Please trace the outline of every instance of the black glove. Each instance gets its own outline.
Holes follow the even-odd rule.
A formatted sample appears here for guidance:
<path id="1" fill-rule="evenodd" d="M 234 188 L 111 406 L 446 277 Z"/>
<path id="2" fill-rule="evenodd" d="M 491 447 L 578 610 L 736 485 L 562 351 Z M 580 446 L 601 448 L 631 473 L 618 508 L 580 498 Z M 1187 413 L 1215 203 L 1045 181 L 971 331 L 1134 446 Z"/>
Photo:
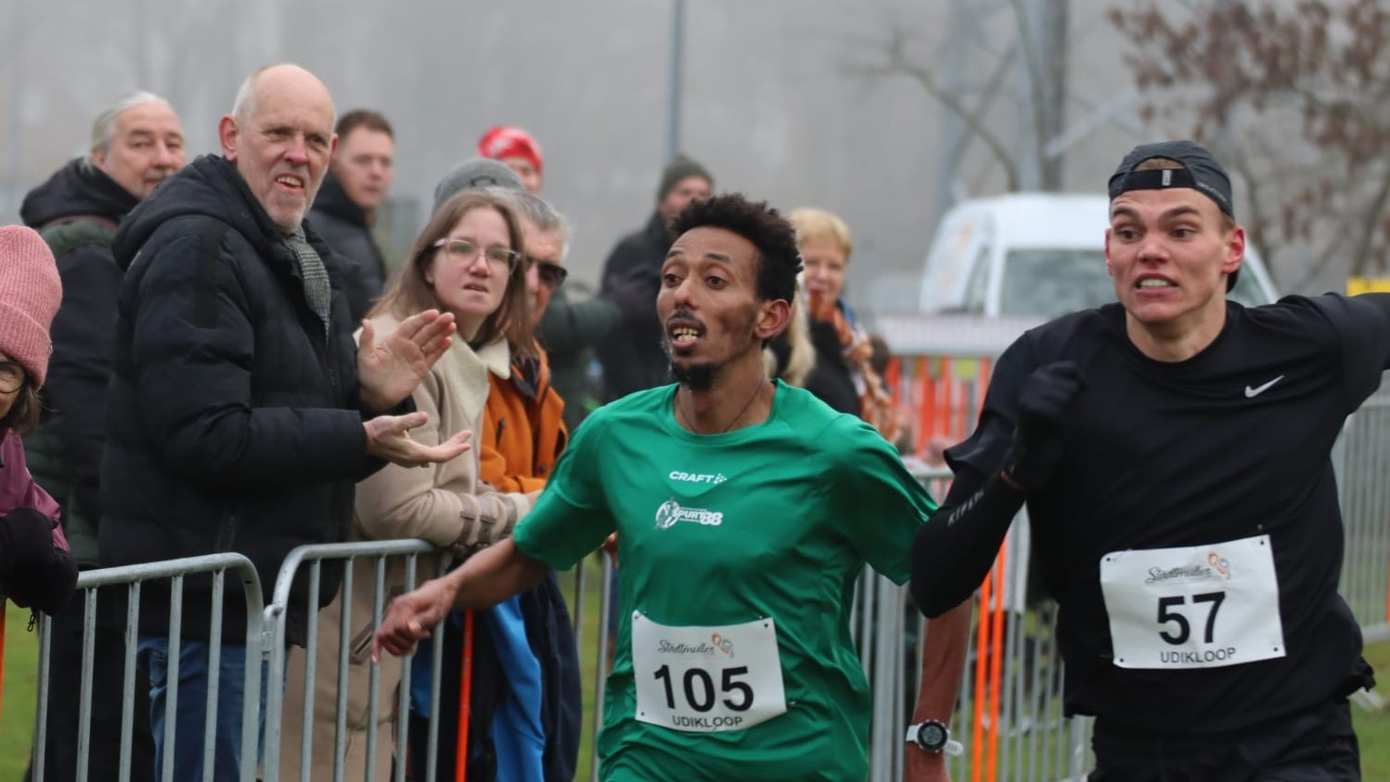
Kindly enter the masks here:
<path id="1" fill-rule="evenodd" d="M 57 546 L 53 537 L 56 521 L 31 508 L 17 508 L 0 518 L 0 592 L 22 607 L 37 609 L 51 614 L 62 608 L 74 590 L 78 569 L 71 555 Z"/>
<path id="2" fill-rule="evenodd" d="M 1025 382 L 1019 396 L 1019 417 L 1015 428 L 1012 445 L 1005 458 L 1002 471 L 1005 482 L 1027 493 L 1032 493 L 1045 486 L 1055 471 L 1063 455 L 1062 427 L 1065 415 L 1084 385 L 1079 369 L 1073 361 L 1059 361 L 1035 370 Z"/>

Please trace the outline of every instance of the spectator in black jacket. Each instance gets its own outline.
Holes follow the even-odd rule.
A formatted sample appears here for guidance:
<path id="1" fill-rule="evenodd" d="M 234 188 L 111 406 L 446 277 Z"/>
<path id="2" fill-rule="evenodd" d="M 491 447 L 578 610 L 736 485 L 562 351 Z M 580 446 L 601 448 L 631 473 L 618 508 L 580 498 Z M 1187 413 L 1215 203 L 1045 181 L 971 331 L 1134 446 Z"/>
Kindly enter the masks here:
<path id="1" fill-rule="evenodd" d="M 99 114 L 93 123 L 90 154 L 70 161 L 26 196 L 20 214 L 26 224 L 40 231 L 54 254 L 65 294 L 52 326 L 53 351 L 45 389 L 46 404 L 41 428 L 24 440 L 34 478 L 62 505 L 62 523 L 79 568 L 98 566 L 97 524 L 102 514 L 99 493 L 99 467 L 105 435 L 106 394 L 121 272 L 110 249 L 119 222 L 163 181 L 183 167 L 187 159 L 180 119 L 167 100 L 147 92 L 136 92 Z M 118 629 L 102 626 L 95 633 L 92 717 L 94 725 L 118 724 L 121 718 L 124 636 Z M 57 688 L 49 692 L 45 779 L 74 780 L 76 755 L 68 750 L 78 735 L 79 688 Z M 84 604 L 75 600 L 53 616 L 51 639 L 52 669 L 59 675 L 76 677 L 81 670 Z M 120 732 L 96 730 L 91 732 L 90 768 L 116 768 L 120 754 Z M 133 734 L 132 778 L 152 777 L 152 740 L 141 722 Z M 144 711 L 147 687 L 141 675 L 135 691 L 137 713 Z"/>
<path id="2" fill-rule="evenodd" d="M 378 112 L 358 108 L 341 116 L 336 125 L 338 144 L 332 155 L 329 170 L 312 206 L 311 224 L 332 249 L 342 271 L 342 282 L 354 323 L 361 320 L 382 291 L 386 274 L 385 261 L 372 233 L 377 211 L 386 198 L 393 182 L 395 149 L 393 129 L 388 120 Z"/>
<path id="3" fill-rule="evenodd" d="M 668 358 L 663 347 L 664 336 L 656 314 L 656 298 L 660 284 L 660 269 L 671 243 L 667 228 L 670 221 L 692 200 L 708 198 L 713 190 L 713 178 L 705 168 L 694 160 L 682 155 L 673 160 L 663 171 L 658 190 L 656 210 L 643 228 L 624 237 L 613 249 L 604 265 L 601 280 L 601 295 L 617 304 L 622 313 L 622 320 L 616 331 L 597 347 L 603 369 L 607 402 L 634 392 L 670 382 Z"/>
<path id="4" fill-rule="evenodd" d="M 327 88 L 299 66 L 279 65 L 255 71 L 240 87 L 232 113 L 218 123 L 222 156 L 202 156 L 169 181 L 124 221 L 113 245 L 116 261 L 126 271 L 119 299 L 101 486 L 104 518 L 99 539 L 103 564 L 120 565 L 230 551 L 249 557 L 263 585 L 273 584 L 285 555 L 297 545 L 346 540 L 352 513 L 353 484 L 389 461 L 407 466 L 445 461 L 467 450 L 467 431 L 431 448 L 409 439 L 408 430 L 424 422 L 425 414 L 403 411 L 402 404 L 452 340 L 453 316 L 429 310 L 407 319 L 389 336 L 364 328 L 359 345 L 328 246 L 303 222 L 335 146 L 333 105 Z M 175 746 L 162 746 L 168 673 L 170 590 L 154 582 L 141 591 L 140 648 L 150 665 L 151 724 L 158 765 L 165 750 L 174 752 L 175 779 L 200 779 L 208 678 L 218 675 L 220 696 L 216 715 L 215 780 L 235 780 L 242 762 L 253 767 L 257 758 L 241 754 L 241 716 L 246 666 L 246 609 L 238 589 L 227 589 L 219 671 L 208 672 L 211 580 L 191 577 L 184 585 Z M 307 584 L 300 583 L 289 603 L 291 642 L 302 641 L 305 621 L 319 606 L 307 605 Z M 339 573 L 326 569 L 320 605 L 334 599 Z"/>

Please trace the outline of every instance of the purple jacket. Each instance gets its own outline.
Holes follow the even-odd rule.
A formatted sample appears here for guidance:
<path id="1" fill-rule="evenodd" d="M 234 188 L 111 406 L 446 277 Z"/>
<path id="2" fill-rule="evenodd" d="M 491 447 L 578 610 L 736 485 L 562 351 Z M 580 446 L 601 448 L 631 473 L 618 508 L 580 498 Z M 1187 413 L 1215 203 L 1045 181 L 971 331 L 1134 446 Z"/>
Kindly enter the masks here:
<path id="1" fill-rule="evenodd" d="M 17 508 L 30 507 L 57 521 L 60 514 L 60 508 L 57 502 L 36 483 L 29 472 L 20 435 L 7 430 L 0 441 L 0 517 Z M 69 551 L 69 546 L 60 525 L 53 528 L 54 545 L 64 551 Z"/>
<path id="2" fill-rule="evenodd" d="M 28 470 L 20 436 L 6 430 L 0 437 L 0 590 L 19 605 L 51 614 L 61 609 L 73 592 L 79 574 L 63 531 L 58 523 L 59 506 L 33 479 Z"/>

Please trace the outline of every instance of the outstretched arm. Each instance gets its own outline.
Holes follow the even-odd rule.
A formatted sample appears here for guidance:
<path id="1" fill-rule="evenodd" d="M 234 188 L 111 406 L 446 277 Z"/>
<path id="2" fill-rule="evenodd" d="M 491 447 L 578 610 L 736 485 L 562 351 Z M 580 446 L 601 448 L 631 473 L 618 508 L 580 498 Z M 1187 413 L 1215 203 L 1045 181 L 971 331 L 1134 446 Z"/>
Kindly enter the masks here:
<path id="1" fill-rule="evenodd" d="M 948 725 L 964 673 L 972 611 L 972 604 L 967 600 L 944 614 L 927 622 L 925 626 L 921 684 L 912 719 L 913 724 L 934 719 Z M 929 753 L 914 744 L 907 744 L 904 768 L 904 782 L 944 782 L 949 779 L 945 766 L 944 753 Z"/>
<path id="2" fill-rule="evenodd" d="M 460 567 L 445 576 L 427 581 L 415 590 L 393 600 L 375 636 L 373 659 L 379 660 L 382 649 L 397 655 L 409 654 L 419 640 L 426 638 L 452 608 L 471 609 L 487 608 L 540 583 L 546 571 L 546 565 L 522 554 L 509 537 L 475 555 Z"/>
<path id="3" fill-rule="evenodd" d="M 926 617 L 940 617 L 970 597 L 992 567 L 1009 527 L 1024 501 L 1026 495 L 1007 484 L 998 472 L 987 480 L 969 468 L 963 468 L 955 477 L 946 500 L 932 521 L 919 527 L 913 544 L 911 591 L 916 604 Z"/>

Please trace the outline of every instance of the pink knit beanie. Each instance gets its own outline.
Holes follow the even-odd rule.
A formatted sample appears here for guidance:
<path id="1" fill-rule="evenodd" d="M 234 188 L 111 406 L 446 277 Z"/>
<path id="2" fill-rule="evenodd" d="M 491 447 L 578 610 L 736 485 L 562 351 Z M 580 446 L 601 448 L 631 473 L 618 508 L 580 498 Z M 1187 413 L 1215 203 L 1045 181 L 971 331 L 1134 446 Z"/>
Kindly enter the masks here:
<path id="1" fill-rule="evenodd" d="M 24 226 L 0 226 L 0 351 L 24 367 L 35 387 L 42 386 L 52 350 L 49 329 L 62 297 L 62 289 L 54 258 L 48 246 L 37 232 Z"/>

